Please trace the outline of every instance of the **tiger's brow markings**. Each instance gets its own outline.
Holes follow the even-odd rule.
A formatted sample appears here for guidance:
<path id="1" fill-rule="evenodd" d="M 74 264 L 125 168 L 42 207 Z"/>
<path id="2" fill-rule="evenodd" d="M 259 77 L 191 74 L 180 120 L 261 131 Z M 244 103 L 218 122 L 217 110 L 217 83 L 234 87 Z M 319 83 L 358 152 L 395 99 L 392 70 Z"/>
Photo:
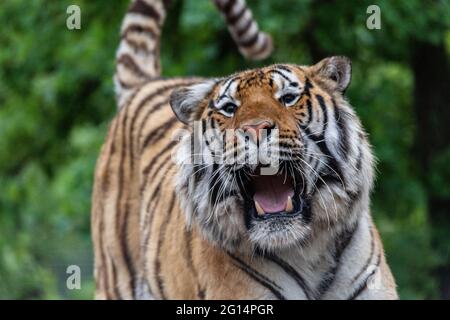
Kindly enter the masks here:
<path id="1" fill-rule="evenodd" d="M 274 67 L 282 70 L 289 71 L 287 72 L 292 73 L 292 70 L 288 67 L 284 65 L 280 64 L 277 64 L 272 67 Z"/>
<path id="2" fill-rule="evenodd" d="M 273 73 L 274 73 L 279 75 L 286 80 L 286 81 L 291 82 L 291 79 L 290 79 L 279 70 L 273 69 L 268 72 Z M 283 84 L 284 86 L 284 83 Z"/>
<path id="3" fill-rule="evenodd" d="M 232 98 L 228 95 L 228 91 L 231 85 L 236 81 L 240 79 L 240 78 L 236 76 L 228 80 L 224 83 L 225 86 L 223 90 L 221 90 L 220 95 L 217 101 L 217 103 L 221 101 L 222 99 L 227 98 L 225 97 Z"/>

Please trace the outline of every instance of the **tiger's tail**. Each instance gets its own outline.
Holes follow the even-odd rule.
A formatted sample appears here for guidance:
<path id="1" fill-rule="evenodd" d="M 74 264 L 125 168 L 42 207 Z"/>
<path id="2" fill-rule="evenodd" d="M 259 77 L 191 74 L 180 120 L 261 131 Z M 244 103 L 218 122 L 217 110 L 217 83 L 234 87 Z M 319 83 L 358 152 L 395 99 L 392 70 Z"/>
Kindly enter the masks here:
<path id="1" fill-rule="evenodd" d="M 121 26 L 121 40 L 116 55 L 116 68 L 114 78 L 115 90 L 119 108 L 128 100 L 133 90 L 146 82 L 161 75 L 160 48 L 160 40 L 161 32 L 170 0 L 132 0 Z M 246 5 L 244 0 L 213 0 L 225 17 L 229 30 L 241 53 L 247 58 L 257 60 L 267 58 L 272 51 L 272 41 L 270 36 L 260 31 L 257 24 L 254 20 L 251 11 Z"/>
<path id="2" fill-rule="evenodd" d="M 254 20 L 252 12 L 247 6 L 244 0 L 214 0 L 214 3 L 224 16 L 229 30 L 241 53 L 245 57 L 254 60 L 261 60 L 267 58 L 272 53 L 273 47 L 272 39 L 267 33 L 261 32 L 256 21 Z"/>

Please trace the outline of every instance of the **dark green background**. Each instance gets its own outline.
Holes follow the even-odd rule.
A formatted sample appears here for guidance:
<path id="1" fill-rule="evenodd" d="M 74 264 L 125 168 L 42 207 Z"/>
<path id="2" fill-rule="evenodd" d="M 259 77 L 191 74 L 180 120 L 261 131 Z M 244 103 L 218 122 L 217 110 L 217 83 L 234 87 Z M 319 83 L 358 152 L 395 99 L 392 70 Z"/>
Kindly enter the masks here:
<path id="1" fill-rule="evenodd" d="M 263 29 L 272 33 L 276 49 L 272 58 L 262 63 L 250 63 L 239 56 L 222 19 L 209 0 L 174 1 L 165 26 L 162 49 L 164 75 L 224 75 L 243 69 L 274 62 L 313 63 L 328 55 L 346 55 L 353 60 L 353 77 L 348 96 L 368 131 L 378 160 L 377 180 L 372 202 L 373 214 L 382 234 L 388 259 L 397 281 L 401 299 L 450 298 L 450 149 L 449 145 L 450 107 L 450 2 L 445 0 L 347 1 L 304 0 L 248 1 Z M 93 292 L 90 232 L 90 199 L 94 165 L 109 122 L 116 111 L 112 81 L 115 51 L 119 41 L 119 29 L 128 1 L 97 1 L 3 0 L 0 6 L 0 298 L 34 299 L 92 298 Z M 66 267 L 72 264 L 80 265 L 82 272 L 81 290 L 66 290 Z M 81 7 L 81 30 L 69 31 L 66 27 L 66 7 L 75 3 Z M 372 3 L 381 7 L 382 30 L 368 30 L 366 9 Z"/>

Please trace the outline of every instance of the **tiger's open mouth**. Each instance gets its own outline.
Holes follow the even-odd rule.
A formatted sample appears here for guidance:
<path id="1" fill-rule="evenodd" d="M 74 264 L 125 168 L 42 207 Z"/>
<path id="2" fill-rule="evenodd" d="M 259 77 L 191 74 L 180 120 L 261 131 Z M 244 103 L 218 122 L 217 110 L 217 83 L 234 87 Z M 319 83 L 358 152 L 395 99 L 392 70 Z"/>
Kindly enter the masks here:
<path id="1" fill-rule="evenodd" d="M 241 186 L 244 196 L 247 225 L 249 228 L 252 222 L 283 219 L 288 220 L 300 216 L 307 219 L 309 216 L 309 206 L 303 190 L 302 179 L 299 175 L 294 176 L 285 172 L 279 172 L 273 175 L 262 175 L 260 168 L 257 168 L 246 180 Z"/>

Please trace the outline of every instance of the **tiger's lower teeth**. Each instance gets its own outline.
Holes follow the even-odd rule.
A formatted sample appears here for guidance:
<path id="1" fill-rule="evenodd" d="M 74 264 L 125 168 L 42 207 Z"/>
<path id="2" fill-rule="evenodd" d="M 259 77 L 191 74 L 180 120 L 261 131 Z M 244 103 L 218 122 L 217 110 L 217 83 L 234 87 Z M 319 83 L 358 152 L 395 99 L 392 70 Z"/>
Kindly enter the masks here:
<path id="1" fill-rule="evenodd" d="M 265 212 L 257 201 L 255 199 L 254 203 L 255 201 L 255 207 L 257 211 L 258 215 L 264 215 L 265 213 Z"/>
<path id="2" fill-rule="evenodd" d="M 294 208 L 293 206 L 293 202 L 291 196 L 288 196 L 288 199 L 286 203 L 285 210 L 283 210 L 287 213 L 292 213 Z M 265 215 L 266 213 L 262 207 L 258 202 L 259 201 L 254 200 L 254 204 L 258 215 L 261 216 Z"/>
<path id="3" fill-rule="evenodd" d="M 289 213 L 293 211 L 293 204 L 291 196 L 288 196 L 288 198 L 285 209 L 286 210 L 284 211 Z"/>

